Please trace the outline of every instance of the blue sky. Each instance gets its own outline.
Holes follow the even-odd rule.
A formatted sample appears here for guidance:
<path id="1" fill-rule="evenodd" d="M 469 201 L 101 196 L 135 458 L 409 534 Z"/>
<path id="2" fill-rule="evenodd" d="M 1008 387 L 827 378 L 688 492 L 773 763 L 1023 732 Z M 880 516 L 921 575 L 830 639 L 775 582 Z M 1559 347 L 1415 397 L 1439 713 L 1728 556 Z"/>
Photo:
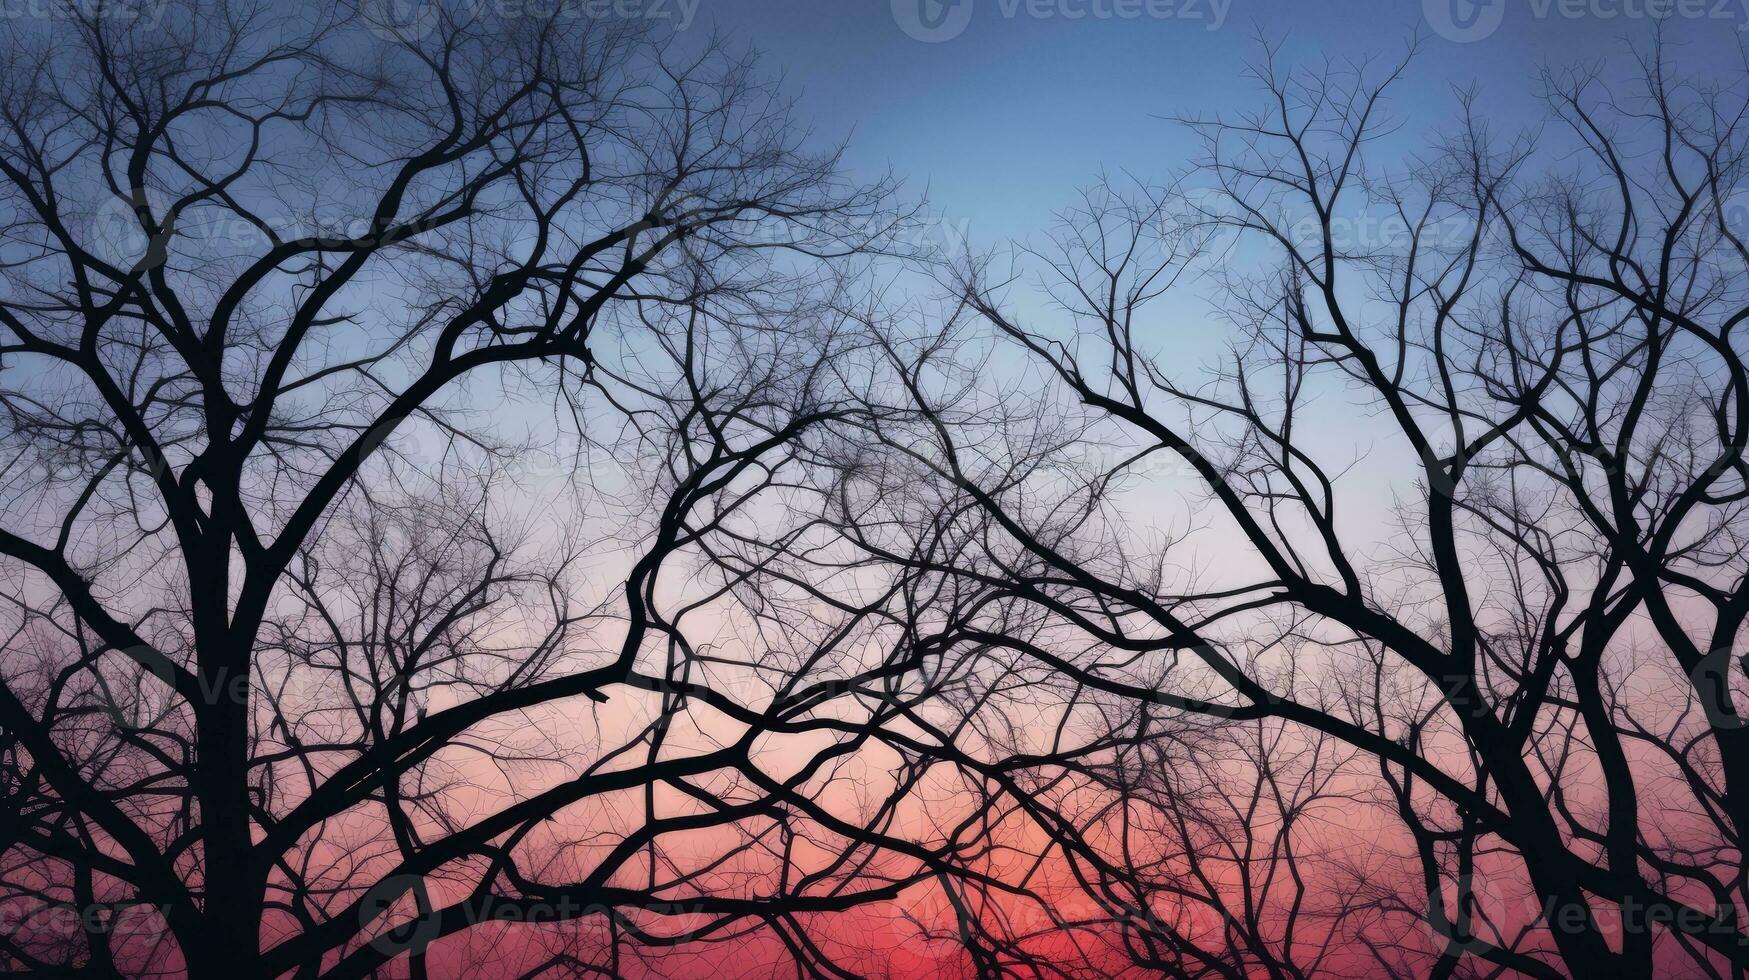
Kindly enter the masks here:
<path id="1" fill-rule="evenodd" d="M 1284 42 L 1285 60 L 1305 64 L 1332 57 L 1394 56 L 1419 32 L 1424 46 L 1392 105 L 1410 137 L 1433 131 L 1450 119 L 1453 86 L 1478 85 L 1491 118 L 1511 125 L 1531 122 L 1538 67 L 1598 63 L 1613 69 L 1623 64 L 1626 40 L 1648 38 L 1661 18 L 1697 75 L 1738 66 L 1747 0 L 1124 0 L 944 0 L 858 0 L 699 0 L 692 31 L 717 29 L 740 42 L 755 44 L 784 76 L 822 137 L 851 137 L 851 162 L 860 169 L 892 168 L 914 191 L 926 188 L 934 209 L 984 243 L 1032 233 L 1102 169 L 1160 177 L 1185 163 L 1194 147 L 1164 115 L 1229 111 L 1257 105 L 1257 90 L 1240 72 L 1257 51 L 1257 32 Z M 906 33 L 933 11 L 952 37 L 928 43 Z"/>
<path id="2" fill-rule="evenodd" d="M 727 36 L 756 46 L 785 77 L 821 138 L 850 137 L 849 160 L 859 171 L 891 170 L 928 198 L 932 212 L 981 250 L 1015 239 L 1036 241 L 1057 211 L 1103 171 L 1159 181 L 1186 166 L 1199 150 L 1193 137 L 1167 116 L 1229 114 L 1259 107 L 1262 94 L 1243 68 L 1260 54 L 1259 35 L 1281 44 L 1281 62 L 1316 68 L 1327 58 L 1398 58 L 1416 37 L 1421 44 L 1410 71 L 1394 89 L 1387 112 L 1401 124 L 1392 151 L 1416 151 L 1453 125 L 1457 89 L 1475 88 L 1489 124 L 1502 137 L 1533 126 L 1544 117 L 1538 72 L 1588 66 L 1623 82 L 1636 72 L 1629 46 L 1648 43 L 1662 23 L 1680 79 L 1742 77 L 1747 0 L 941 0 L 700 0 L 692 32 L 719 28 Z M 1355 460 L 1363 505 L 1344 514 L 1383 533 L 1397 478 L 1387 434 L 1340 398 L 1326 406 L 1346 421 L 1315 428 L 1337 466 Z M 1177 370 L 1191 371 L 1224 355 L 1227 333 L 1199 299 L 1206 283 L 1176 293 L 1151 313 L 1144 334 Z M 1050 314 L 1021 296 L 1021 311 L 1048 323 Z M 1184 508 L 1157 500 L 1143 508 L 1164 515 Z M 945 40 L 918 40 L 934 23 Z M 1370 164 L 1390 164 L 1384 152 L 1372 152 Z"/>

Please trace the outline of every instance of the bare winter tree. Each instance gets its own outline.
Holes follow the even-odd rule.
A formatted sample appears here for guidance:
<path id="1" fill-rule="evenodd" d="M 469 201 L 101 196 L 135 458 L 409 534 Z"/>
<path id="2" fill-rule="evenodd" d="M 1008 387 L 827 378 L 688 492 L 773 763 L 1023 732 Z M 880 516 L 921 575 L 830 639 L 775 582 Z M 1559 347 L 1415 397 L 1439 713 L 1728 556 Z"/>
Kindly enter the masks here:
<path id="1" fill-rule="evenodd" d="M 939 268 L 946 308 L 892 311 L 892 270 L 911 217 L 889 180 L 858 184 L 808 142 L 781 96 L 722 42 L 666 35 L 648 21 L 455 5 L 310 10 L 224 1 L 175 5 L 150 24 L 96 4 L 51 24 L 9 22 L 0 92 L 0 441 L 0 636 L 0 963 L 31 973 L 227 976 L 620 975 L 714 970 L 730 956 L 805 975 L 1172 976 L 1749 975 L 1749 733 L 1746 674 L 1749 252 L 1734 191 L 1749 176 L 1742 88 L 1675 84 L 1665 48 L 1643 51 L 1632 96 L 1614 78 L 1549 74 L 1549 122 L 1534 141 L 1491 134 L 1471 102 L 1421 154 L 1381 156 L 1403 60 L 1287 71 L 1267 52 L 1256 115 L 1181 119 L 1206 152 L 1177 180 L 1101 183 L 1006 270 L 986 256 Z M 1219 351 L 1175 324 L 1204 315 L 1199 289 L 1236 340 Z"/>
<path id="2" fill-rule="evenodd" d="M 1749 316 L 1749 266 L 1732 196 L 1746 166 L 1743 90 L 1675 84 L 1664 48 L 1646 50 L 1631 99 L 1592 76 L 1548 75 L 1551 124 L 1537 143 L 1496 138 L 1465 99 L 1452 135 L 1404 163 L 1372 161 L 1381 138 L 1399 133 L 1388 92 L 1412 59 L 1286 71 L 1269 54 L 1256 69 L 1266 107 L 1240 119 L 1185 118 L 1207 153 L 1180 183 L 1090 191 L 1046 247 L 1023 250 L 1011 274 L 984 258 L 957 270 L 947 336 L 990 331 L 1043 373 L 994 398 L 1043 384 L 1039 413 L 1066 412 L 1072 433 L 1030 445 L 1038 461 L 1023 474 L 992 462 L 1020 457 L 982 432 L 984 418 L 918 384 L 911 395 L 930 425 L 887 444 L 915 461 L 981 523 L 978 545 L 931 570 L 989 584 L 983 607 L 940 641 L 1009 651 L 1017 665 L 1132 704 L 1133 750 L 1108 749 L 1091 791 L 1123 829 L 1104 869 L 1080 882 L 1100 901 L 1125 888 L 1132 961 L 1177 975 L 1433 974 L 1644 975 L 1657 968 L 1718 977 L 1749 972 L 1740 758 L 1749 559 L 1743 547 L 1749 393 L 1740 323 Z M 1239 338 L 1211 369 L 1186 363 L 1184 279 L 1205 272 Z M 1035 269 L 1061 326 L 1037 326 L 1039 305 L 1005 298 Z M 1373 962 L 1333 960 L 1321 943 L 1338 933 Z M 1227 760 L 1201 787 L 1193 760 L 1207 751 Z M 1184 732 L 1198 718 L 1228 744 Z M 1320 816 L 1317 799 L 1347 801 Z"/>
<path id="3" fill-rule="evenodd" d="M 6 654 L 0 691 L 6 963 L 39 972 L 366 976 L 387 967 L 423 975 L 433 942 L 455 957 L 498 957 L 498 969 L 623 974 L 641 952 L 724 940 L 773 951 L 812 975 L 842 975 L 859 931 L 831 938 L 821 915 L 887 899 L 918 881 L 998 887 L 977 868 L 979 824 L 921 840 L 891 828 L 928 768 L 929 739 L 910 728 L 897 762 L 877 735 L 915 700 L 971 683 L 952 669 L 915 667 L 912 607 L 944 601 L 926 578 L 843 567 L 843 587 L 790 582 L 783 558 L 816 547 L 790 496 L 834 485 L 846 437 L 880 421 L 871 323 L 839 275 L 848 260 L 883 249 L 901 220 L 887 185 L 857 186 L 804 146 L 783 102 L 722 45 L 673 42 L 629 19 L 498 17 L 470 5 L 429 6 L 415 23 L 373 20 L 374 12 L 220 3 L 175 6 L 153 24 L 79 7 L 67 22 L 11 25 L 4 80 L 5 287 L 0 303 L 0 401 L 5 413 Z M 467 934 L 506 920 L 567 926 L 471 945 Z M 885 778 L 845 783 L 878 742 Z"/>

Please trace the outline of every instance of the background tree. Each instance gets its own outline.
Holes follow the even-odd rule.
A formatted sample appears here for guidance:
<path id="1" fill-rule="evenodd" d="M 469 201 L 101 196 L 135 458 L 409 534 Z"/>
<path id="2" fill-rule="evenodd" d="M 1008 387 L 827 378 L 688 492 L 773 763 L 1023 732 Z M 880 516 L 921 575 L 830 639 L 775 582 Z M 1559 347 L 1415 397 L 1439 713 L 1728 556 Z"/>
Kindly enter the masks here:
<path id="1" fill-rule="evenodd" d="M 1264 108 L 1237 119 L 1184 118 L 1207 152 L 1175 185 L 1102 186 L 1067 213 L 1048 247 L 1022 251 L 1012 272 L 972 259 L 949 282 L 960 301 L 950 330 L 991 329 L 1042 368 L 1050 399 L 1072 400 L 1082 435 L 1036 473 L 1082 464 L 1072 480 L 994 480 L 971 464 L 987 445 L 920 396 L 931 423 L 928 469 L 989 518 L 991 538 L 957 574 L 1003 579 L 986 615 L 1029 624 L 1020 636 L 994 622 L 964 630 L 964 640 L 1003 646 L 1083 685 L 1223 728 L 1271 719 L 1292 728 L 1264 759 L 1228 752 L 1232 780 L 1201 814 L 1240 807 L 1287 762 L 1334 742 L 1367 766 L 1337 765 L 1324 790 L 1379 803 L 1373 817 L 1344 812 L 1352 852 L 1331 846 L 1319 882 L 1346 863 L 1367 887 L 1331 897 L 1330 915 L 1352 925 L 1383 914 L 1357 936 L 1397 975 L 1450 974 L 1477 964 L 1528 974 L 1640 975 L 1674 961 L 1713 976 L 1743 972 L 1741 819 L 1733 815 L 1745 569 L 1738 516 L 1744 501 L 1744 267 L 1729 198 L 1744 164 L 1741 90 L 1673 84 L 1663 50 L 1649 49 L 1635 99 L 1612 101 L 1592 76 L 1549 76 L 1551 115 L 1567 127 L 1535 144 L 1492 137 L 1466 98 L 1452 137 L 1402 165 L 1369 162 L 1381 137 L 1396 131 L 1387 94 L 1414 57 L 1290 72 L 1268 55 L 1256 68 Z M 1182 366 L 1158 300 L 1206 268 L 1239 339 L 1214 369 Z M 1353 858 L 1370 840 L 1351 825 L 1389 813 L 1408 834 L 1400 873 Z M 1034 268 L 1062 325 L 1041 328 L 1035 307 L 1004 298 Z M 1236 874 L 1217 900 L 1228 922 L 1249 924 L 1259 896 Z M 1153 519 L 1182 493 L 1195 503 L 1199 535 Z M 1225 973 L 1188 943 L 1173 945 L 1170 971 Z M 1218 850 L 1207 845 L 1172 868 L 1181 895 Z M 1402 945 L 1404 912 L 1432 926 L 1434 942 Z M 1171 834 L 1124 866 L 1139 870 L 1175 848 Z M 1260 937 L 1238 926 L 1213 947 L 1232 953 Z M 1262 969 L 1296 972 L 1278 942 Z M 1368 514 L 1394 512 L 1388 535 Z M 1107 779 L 1125 801 L 1143 794 Z"/>
<path id="2" fill-rule="evenodd" d="M 904 590 L 788 619 L 758 566 L 712 579 L 713 551 L 760 548 L 779 505 L 790 471 L 809 462 L 808 433 L 873 411 L 844 392 L 862 341 L 834 267 L 881 247 L 902 219 L 887 184 L 856 186 L 803 144 L 784 101 L 720 44 L 684 47 L 631 19 L 497 17 L 467 5 L 433 6 L 411 25 L 357 13 L 220 3 L 179 5 L 151 25 L 97 9 L 51 29 L 15 22 L 4 57 L 6 288 L 0 306 L 0 402 L 6 414 L 7 658 L 1 690 L 8 915 L 41 926 L 65 909 L 76 927 L 9 930 L 4 955 L 28 970 L 365 975 L 400 957 L 422 974 L 429 944 L 495 919 L 586 919 L 552 952 L 554 968 L 619 972 L 626 951 L 757 932 L 815 973 L 831 960 L 803 920 L 953 869 L 938 849 L 911 844 L 891 871 L 879 805 L 865 826 L 827 812 L 819 787 L 880 719 L 835 726 L 797 714 L 858 690 L 809 680 L 853 653 Z M 531 502 L 568 483 L 594 507 L 557 520 Z M 765 772 L 777 736 L 821 732 L 810 748 Z M 516 440 L 516 421 L 544 416 L 542 435 Z M 733 624 L 750 629 L 727 647 L 709 638 Z"/>

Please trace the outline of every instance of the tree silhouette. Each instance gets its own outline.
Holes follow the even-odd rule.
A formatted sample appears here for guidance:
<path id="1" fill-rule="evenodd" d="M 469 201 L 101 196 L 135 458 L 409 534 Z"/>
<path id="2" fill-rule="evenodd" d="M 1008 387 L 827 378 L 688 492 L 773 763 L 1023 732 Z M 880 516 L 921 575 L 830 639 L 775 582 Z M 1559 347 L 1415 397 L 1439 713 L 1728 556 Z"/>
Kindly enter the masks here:
<path id="1" fill-rule="evenodd" d="M 1664 46 L 1637 51 L 1640 89 L 1616 95 L 1595 74 L 1547 74 L 1548 123 L 1534 137 L 1501 137 L 1468 95 L 1444 135 L 1405 155 L 1390 93 L 1417 56 L 1289 70 L 1265 47 L 1255 114 L 1178 119 L 1202 153 L 1170 179 L 1100 180 L 1034 245 L 940 261 L 910 240 L 919 216 L 889 178 L 857 183 L 810 139 L 750 57 L 631 18 L 499 13 L 466 3 L 314 11 L 216 1 L 173 6 L 155 23 L 81 7 L 53 29 L 10 23 L 0 102 L 5 229 L 0 341 L 5 656 L 0 687 L 0 959 L 17 971 L 137 976 L 608 975 L 713 971 L 744 958 L 814 977 L 935 973 L 986 976 L 1740 976 L 1749 972 L 1745 672 L 1749 256 L 1732 191 L 1746 176 L 1743 91 L 1675 80 Z M 1225 324 L 1230 346 L 1212 359 L 1190 321 Z"/>
<path id="2" fill-rule="evenodd" d="M 1644 51 L 1640 93 L 1613 101 L 1593 75 L 1546 76 L 1553 126 L 1540 143 L 1495 139 L 1467 99 L 1454 136 L 1402 169 L 1368 163 L 1376 142 L 1396 130 L 1388 90 L 1414 58 L 1287 71 L 1269 49 L 1255 68 L 1265 107 L 1241 118 L 1180 120 L 1203 138 L 1204 158 L 1175 184 L 1099 187 L 1066 215 L 1050 247 L 1024 252 L 1012 274 L 987 259 L 964 262 L 949 282 L 962 299 L 961 330 L 987 324 L 1038 364 L 1103 450 L 1063 499 L 979 478 L 959 461 L 975 446 L 943 418 L 932 464 L 1023 558 L 1004 567 L 1003 615 L 1033 624 L 1024 637 L 989 627 L 970 632 L 1098 689 L 1220 723 L 1272 718 L 1301 732 L 1277 750 L 1282 761 L 1336 742 L 1373 770 L 1339 772 L 1328 786 L 1368 797 L 1398 818 L 1413 846 L 1396 877 L 1362 866 L 1332 915 L 1351 925 L 1369 916 L 1426 920 L 1439 941 L 1407 945 L 1371 926 L 1360 935 L 1392 975 L 1451 975 L 1480 961 L 1527 975 L 1644 975 L 1673 956 L 1712 976 L 1746 968 L 1738 749 L 1746 578 L 1739 516 L 1745 502 L 1744 252 L 1728 198 L 1745 164 L 1741 91 L 1684 86 L 1669 79 L 1667 49 Z M 1152 336 L 1155 301 L 1209 265 L 1239 339 L 1214 369 L 1167 367 L 1171 333 Z M 1136 477 L 1162 455 L 1177 461 L 1165 483 L 1190 497 L 1222 557 L 1138 533 Z M 1041 328 L 1002 296 L 1035 263 L 1064 325 Z M 1237 925 L 1212 948 L 1234 959 L 1230 969 L 1185 948 L 1170 969 L 1238 976 L 1248 931 Z M 1222 798 L 1231 807 L 1275 766 L 1253 757 Z M 1240 924 L 1258 897 L 1230 881 L 1224 913 Z M 1385 501 L 1350 471 L 1384 464 Z M 1277 945 L 1258 959 L 1270 973 L 1296 973 Z M 1064 513 L 1076 513 L 1077 543 L 1066 547 Z M 1382 537 L 1366 512 L 1394 514 Z M 960 574 L 988 575 L 981 555 Z"/>
<path id="3" fill-rule="evenodd" d="M 756 546 L 738 535 L 811 452 L 802 435 L 869 410 L 839 390 L 858 349 L 834 268 L 884 243 L 904 217 L 884 183 L 859 187 L 839 176 L 834 155 L 805 152 L 785 102 L 721 44 L 683 50 L 634 20 L 552 17 L 496 20 L 466 5 L 432 6 L 416 24 L 373 21 L 374 10 L 321 12 L 217 3 L 176 6 L 157 24 L 86 10 L 49 33 L 14 24 L 5 77 L 7 251 L 1 403 L 6 413 L 8 655 L 0 706 L 5 742 L 7 958 L 33 971 L 362 976 L 401 956 L 421 975 L 430 942 L 494 919 L 592 920 L 556 963 L 618 962 L 623 948 L 763 929 L 802 961 L 822 958 L 800 917 L 891 894 L 918 872 L 883 869 L 877 829 L 795 826 L 841 747 L 772 777 L 754 761 L 770 732 L 806 732 L 787 703 L 825 697 L 766 679 L 784 651 L 835 661 L 891 597 L 827 616 L 834 630 L 745 637 L 743 672 L 724 662 L 726 696 L 697 675 L 725 655 L 687 633 L 736 614 L 769 624 L 774 597 L 748 602 L 762 571 L 711 580 L 698 570 L 715 547 Z M 508 501 L 529 466 L 619 509 L 620 525 L 536 518 Z M 476 421 L 533 411 L 570 436 L 520 445 Z M 688 714 L 713 697 L 730 727 L 703 734 Z M 721 848 L 706 860 L 668 840 L 702 830 Z"/>

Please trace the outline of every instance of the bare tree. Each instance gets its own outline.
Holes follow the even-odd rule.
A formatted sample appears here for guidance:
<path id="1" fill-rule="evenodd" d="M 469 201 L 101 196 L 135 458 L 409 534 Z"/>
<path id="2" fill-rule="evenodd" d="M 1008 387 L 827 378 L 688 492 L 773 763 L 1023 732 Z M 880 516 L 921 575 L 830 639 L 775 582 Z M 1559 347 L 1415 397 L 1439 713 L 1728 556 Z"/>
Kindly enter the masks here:
<path id="1" fill-rule="evenodd" d="M 88 10 L 47 32 L 17 24 L 6 51 L 4 378 L 8 639 L 0 718 L 4 733 L 5 903 L 13 922 L 69 912 L 74 929 L 8 929 L 3 956 L 38 971 L 363 976 L 399 959 L 422 974 L 430 945 L 492 921 L 566 921 L 545 968 L 618 974 L 625 956 L 710 940 L 763 941 L 811 975 L 841 975 L 815 918 L 967 870 L 952 841 L 923 844 L 887 832 L 897 803 L 829 807 L 838 774 L 894 711 L 869 636 L 901 621 L 909 578 L 826 608 L 786 604 L 767 549 L 803 548 L 808 527 L 777 524 L 799 469 L 820 472 L 831 427 L 869 425 L 867 331 L 833 267 L 881 248 L 903 217 L 886 184 L 855 186 L 839 176 L 834 155 L 808 153 L 783 101 L 720 44 L 684 46 L 624 19 L 498 18 L 466 5 L 434 6 L 418 24 L 381 23 L 362 13 L 191 3 L 150 24 Z M 568 485 L 601 508 L 543 521 L 515 467 L 545 459 L 544 493 Z M 506 435 L 518 414 L 550 419 L 531 446 Z M 801 762 L 766 758 L 782 739 L 809 741 Z M 845 721 L 827 709 L 839 700 L 875 705 Z"/>
<path id="2" fill-rule="evenodd" d="M 53 26 L 12 24 L 0 97 L 5 228 L 0 347 L 5 655 L 0 692 L 0 961 L 30 972 L 358 977 L 456 963 L 497 974 L 612 976 L 752 956 L 814 978 L 925 971 L 983 976 L 1645 975 L 1749 976 L 1745 626 L 1749 256 L 1730 198 L 1748 163 L 1742 90 L 1674 84 L 1663 48 L 1643 51 L 1638 95 L 1615 100 L 1593 75 L 1547 77 L 1551 122 L 1534 141 L 1490 134 L 1472 100 L 1422 154 L 1379 162 L 1393 85 L 1414 58 L 1288 71 L 1266 50 L 1257 114 L 1183 120 L 1206 153 L 1173 181 L 1101 182 L 1038 247 L 938 268 L 948 306 L 897 311 L 871 262 L 898 254 L 909 218 L 890 181 L 856 184 L 816 151 L 749 58 L 627 18 L 513 16 L 462 3 L 388 23 L 377 6 L 317 12 L 217 2 L 177 6 L 151 25 L 90 7 Z M 1193 288 L 1209 288 L 1236 341 L 1209 366 L 1183 356 Z M 1016 296 L 1037 272 L 1045 304 Z"/>
<path id="3" fill-rule="evenodd" d="M 1642 976 L 1656 965 L 1739 977 L 1749 966 L 1737 777 L 1746 571 L 1739 517 L 1745 498 L 1744 253 L 1728 200 L 1745 164 L 1742 91 L 1676 85 L 1658 47 L 1644 53 L 1640 96 L 1612 102 L 1591 77 L 1549 76 L 1551 115 L 1568 128 L 1537 143 L 1494 138 L 1466 98 L 1453 135 L 1405 163 L 1372 164 L 1376 141 L 1396 131 L 1388 91 L 1413 58 L 1286 71 L 1269 51 L 1256 68 L 1265 108 L 1239 119 L 1184 118 L 1207 154 L 1178 184 L 1099 187 L 1068 213 L 1049 247 L 1023 251 L 1010 274 L 988 259 L 968 260 L 949 282 L 960 302 L 946 331 L 991 329 L 1043 369 L 1047 406 L 1071 402 L 1077 433 L 1016 479 L 982 464 L 992 450 L 958 410 L 913 392 L 930 425 L 908 451 L 987 519 L 987 539 L 955 571 L 996 589 L 958 640 L 1005 648 L 1037 669 L 1160 711 L 1170 728 L 1201 717 L 1217 729 L 1287 724 L 1262 759 L 1226 752 L 1236 768 L 1194 812 L 1206 821 L 1278 786 L 1287 761 L 1340 744 L 1344 758 L 1299 796 L 1271 802 L 1281 814 L 1325 793 L 1362 801 L 1320 832 L 1389 814 L 1401 828 L 1395 868 L 1355 858 L 1378 839 L 1348 826 L 1349 853 L 1331 843 L 1314 881 L 1346 867 L 1359 885 L 1330 893 L 1324 929 L 1349 930 L 1396 976 L 1491 971 Z M 1319 950 L 1294 948 L 1291 916 L 1259 929 L 1266 898 L 1239 872 L 1208 889 L 1201 874 L 1224 850 L 1206 840 L 1171 866 L 1174 895 L 1202 894 L 1229 925 L 1213 951 L 1276 976 L 1317 968 Z M 1157 300 L 1203 269 L 1239 339 L 1213 369 L 1166 365 L 1175 338 Z M 1224 973 L 1198 943 L 1177 941 L 1137 956 L 1174 974 Z M 1003 296 L 1034 267 L 1064 326 L 1042 327 Z M 1163 813 L 1185 813 L 1194 786 L 1155 797 L 1133 776 L 1103 782 L 1125 805 L 1164 797 Z M 1133 876 L 1185 847 L 1181 824 L 1121 865 Z M 1185 494 L 1200 527 L 1163 528 L 1151 516 Z M 1236 841 L 1263 825 L 1240 819 Z"/>

